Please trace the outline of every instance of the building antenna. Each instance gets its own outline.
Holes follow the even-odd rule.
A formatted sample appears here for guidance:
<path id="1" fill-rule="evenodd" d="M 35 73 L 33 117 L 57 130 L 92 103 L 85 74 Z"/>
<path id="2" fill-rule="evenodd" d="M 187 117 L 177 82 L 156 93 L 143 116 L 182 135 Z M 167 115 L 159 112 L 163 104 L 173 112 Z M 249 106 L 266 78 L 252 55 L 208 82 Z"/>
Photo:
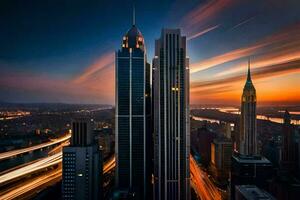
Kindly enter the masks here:
<path id="1" fill-rule="evenodd" d="M 133 4 L 133 23 L 132 21 L 134 27 L 135 25 L 135 4 Z"/>

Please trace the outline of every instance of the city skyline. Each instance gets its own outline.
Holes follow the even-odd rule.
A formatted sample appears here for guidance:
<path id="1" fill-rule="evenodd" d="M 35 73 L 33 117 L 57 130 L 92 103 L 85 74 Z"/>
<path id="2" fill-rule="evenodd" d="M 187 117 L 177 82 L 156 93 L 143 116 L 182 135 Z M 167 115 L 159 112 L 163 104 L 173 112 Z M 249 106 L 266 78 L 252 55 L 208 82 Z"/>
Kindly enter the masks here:
<path id="1" fill-rule="evenodd" d="M 300 102 L 300 89 L 294 86 L 300 77 L 299 70 L 300 49 L 298 44 L 300 28 L 299 7 L 297 1 L 244 1 L 243 3 L 231 0 L 222 0 L 218 1 L 192 1 L 188 3 L 165 1 L 157 8 L 158 2 L 146 3 L 136 2 L 137 23 L 143 31 L 147 47 L 148 61 L 154 57 L 154 39 L 159 36 L 159 30 L 164 27 L 179 27 L 187 37 L 188 53 L 190 57 L 191 81 L 191 104 L 209 103 L 238 105 L 244 78 L 247 70 L 247 58 L 251 57 L 253 81 L 256 87 L 259 100 L 258 105 L 271 104 L 296 104 Z M 113 52 L 120 44 L 119 39 L 131 22 L 132 1 L 123 7 L 114 7 L 115 20 L 107 20 L 113 16 L 107 11 L 101 12 L 102 8 L 112 9 L 114 2 L 108 3 L 92 2 L 79 9 L 82 5 L 80 0 L 71 5 L 66 2 L 59 4 L 55 1 L 46 5 L 34 2 L 13 4 L 12 2 L 1 2 L 2 15 L 4 20 L 0 22 L 4 29 L 1 33 L 0 66 L 1 70 L 0 93 L 0 101 L 17 102 L 52 102 L 75 103 L 104 103 L 113 104 L 114 94 L 114 57 Z M 156 15 L 150 15 L 155 11 Z M 271 22 L 276 19 L 276 23 Z"/>
<path id="2" fill-rule="evenodd" d="M 293 0 L 171 0 L 146 2 L 129 0 L 92 1 L 72 0 L 30 1 L 4 0 L 0 5 L 0 25 L 3 29 L 0 34 L 0 90 L 0 199 L 43 199 L 74 200 L 78 199 L 145 200 L 238 200 L 262 198 L 272 200 L 298 199 L 300 192 L 300 61 L 300 4 Z"/>

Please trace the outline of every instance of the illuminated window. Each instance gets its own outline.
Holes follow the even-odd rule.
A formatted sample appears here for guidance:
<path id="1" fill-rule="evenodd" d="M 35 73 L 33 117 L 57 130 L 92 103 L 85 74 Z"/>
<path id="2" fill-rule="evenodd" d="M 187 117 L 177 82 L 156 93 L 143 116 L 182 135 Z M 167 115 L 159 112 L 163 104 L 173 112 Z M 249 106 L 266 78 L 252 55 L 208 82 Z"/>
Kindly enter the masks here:
<path id="1" fill-rule="evenodd" d="M 172 91 L 179 91 L 179 88 L 177 87 L 172 87 Z"/>

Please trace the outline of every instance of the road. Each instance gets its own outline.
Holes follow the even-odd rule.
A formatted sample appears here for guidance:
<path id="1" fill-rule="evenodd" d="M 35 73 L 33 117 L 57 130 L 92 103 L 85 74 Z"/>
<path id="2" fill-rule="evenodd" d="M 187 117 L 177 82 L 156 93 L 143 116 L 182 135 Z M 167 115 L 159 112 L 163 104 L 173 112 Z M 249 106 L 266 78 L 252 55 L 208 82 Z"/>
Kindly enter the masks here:
<path id="1" fill-rule="evenodd" d="M 71 138 L 71 134 L 69 134 L 65 136 L 57 139 L 55 139 L 49 142 L 44 143 L 30 147 L 15 150 L 2 153 L 0 153 L 0 161 L 12 157 L 22 154 L 26 153 L 43 148 L 63 142 Z"/>
<path id="2" fill-rule="evenodd" d="M 24 182 L 19 183 L 8 189 L 0 192 L 0 200 L 7 200 L 14 199 L 21 196 L 34 191 L 38 192 L 37 189 L 42 187 L 45 186 L 51 185 L 50 183 L 56 184 L 55 183 L 61 180 L 62 174 L 62 169 L 60 164 L 59 167 L 53 170 L 47 171 L 44 173 L 36 177 Z M 32 170 L 36 168 L 32 168 L 38 166 L 40 166 L 38 167 L 49 165 L 52 163 L 61 164 L 62 159 L 61 154 L 61 152 L 52 156 L 42 159 L 40 163 L 39 164 L 35 163 L 31 164 L 27 166 L 26 167 Z M 113 169 L 115 168 L 115 157 L 112 157 L 111 159 L 106 162 L 105 163 L 103 167 L 103 174 L 105 174 L 109 172 Z M 15 175 L 24 174 L 26 170 L 20 170 L 19 169 L 12 171 L 14 176 Z M 6 174 L 4 175 L 7 175 L 2 180 L 6 179 L 4 180 L 8 181 L 14 179 L 9 177 L 11 176 Z M 49 158 L 52 157 L 51 159 L 46 159 Z M 2 175 L 0 178 L 1 179 Z"/>
<path id="3" fill-rule="evenodd" d="M 197 194 L 200 198 L 202 200 L 221 200 L 221 193 L 218 189 L 209 178 L 206 172 L 205 172 L 200 168 L 195 160 L 191 154 L 190 157 L 190 165 L 191 181 L 191 185 L 194 189 Z"/>
<path id="4" fill-rule="evenodd" d="M 36 189 L 44 185 L 48 184 L 48 185 L 53 182 L 54 183 L 60 180 L 62 171 L 61 167 L 55 170 L 41 175 L 26 182 L 21 182 L 23 183 L 14 186 L 14 187 L 8 189 L 8 190 L 0 192 L 0 200 L 10 200 L 15 199 L 29 192 L 32 192 L 33 190 L 37 193 Z"/>
<path id="5" fill-rule="evenodd" d="M 61 174 L 62 151 L 48 157 L 30 163 L 20 168 L 18 168 L 0 176 L 0 186 L 8 182 L 8 183 L 14 180 L 33 173 L 51 166 L 58 165 L 59 163 L 59 167 L 53 170 L 48 171 L 36 177 L 31 179 L 24 183 L 18 184 L 11 188 L 7 190 L 0 193 L 0 200 L 5 199 L 13 199 L 29 192 L 49 183 L 61 180 Z M 190 157 L 191 186 L 195 189 L 195 191 L 199 197 L 203 200 L 221 200 L 221 193 L 218 189 L 209 178 L 206 172 L 205 172 L 200 168 L 195 160 L 191 154 Z M 115 168 L 115 158 L 114 156 L 104 164 L 103 169 L 103 173 L 105 174 Z M 59 138 L 59 142 L 65 141 L 68 136 L 65 137 L 60 139 Z"/>
<path id="6" fill-rule="evenodd" d="M 38 161 L 29 164 L 17 169 L 11 171 L 0 176 L 0 186 L 3 186 L 5 183 L 10 182 L 16 179 L 30 174 L 46 168 L 52 166 L 59 164 L 62 160 L 62 151 L 51 156 L 37 160 Z"/>

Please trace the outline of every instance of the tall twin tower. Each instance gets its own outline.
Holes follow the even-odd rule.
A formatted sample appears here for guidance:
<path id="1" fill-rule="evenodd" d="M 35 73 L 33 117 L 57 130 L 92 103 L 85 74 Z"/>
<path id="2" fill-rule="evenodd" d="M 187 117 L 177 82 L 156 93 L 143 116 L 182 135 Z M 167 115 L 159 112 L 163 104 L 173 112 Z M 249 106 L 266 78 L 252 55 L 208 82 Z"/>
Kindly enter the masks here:
<path id="1" fill-rule="evenodd" d="M 141 199 L 155 199 L 160 200 L 175 199 L 179 200 L 190 199 L 190 174 L 189 167 L 190 137 L 189 133 L 190 129 L 189 118 L 189 63 L 186 54 L 186 38 L 182 37 L 179 29 L 163 29 L 161 35 L 160 39 L 156 40 L 155 47 L 155 56 L 153 60 L 152 79 L 152 88 L 150 83 L 151 71 L 150 66 L 147 62 L 146 51 L 144 39 L 134 22 L 132 26 L 122 39 L 122 48 L 116 52 L 116 81 L 115 88 L 116 96 L 115 100 L 116 110 L 115 118 L 116 122 L 116 144 L 115 151 L 117 168 L 116 169 L 116 185 L 118 198 Z"/>

